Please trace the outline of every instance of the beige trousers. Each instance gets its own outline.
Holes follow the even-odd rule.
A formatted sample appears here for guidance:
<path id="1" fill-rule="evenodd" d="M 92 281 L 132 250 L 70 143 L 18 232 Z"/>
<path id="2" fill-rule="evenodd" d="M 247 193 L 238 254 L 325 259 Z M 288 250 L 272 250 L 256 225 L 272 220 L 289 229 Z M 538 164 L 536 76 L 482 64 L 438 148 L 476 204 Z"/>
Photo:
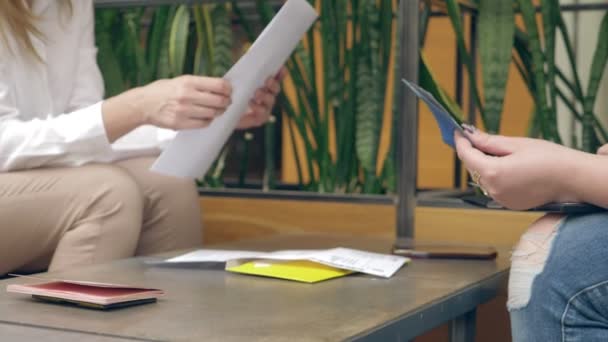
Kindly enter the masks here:
<path id="1" fill-rule="evenodd" d="M 197 191 L 194 182 L 165 176 L 147 171 L 154 158 L 136 158 L 112 164 L 94 164 L 72 168 L 55 168 L 37 169 L 18 172 L 0 173 L 0 275 L 10 272 L 34 272 L 46 269 L 55 270 L 124 258 L 198 246 L 202 243 L 201 217 Z"/>

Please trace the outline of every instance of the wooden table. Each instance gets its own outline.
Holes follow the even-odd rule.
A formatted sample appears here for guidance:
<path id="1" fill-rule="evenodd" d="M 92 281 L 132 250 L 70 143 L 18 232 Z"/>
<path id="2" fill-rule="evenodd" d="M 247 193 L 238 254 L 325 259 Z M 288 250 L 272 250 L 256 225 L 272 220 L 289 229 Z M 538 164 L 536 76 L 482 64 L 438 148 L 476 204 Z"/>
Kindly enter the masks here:
<path id="1" fill-rule="evenodd" d="M 149 341 L 338 341 L 346 340 L 367 341 L 407 341 L 445 322 L 450 322 L 451 341 L 474 341 L 476 307 L 495 297 L 506 281 L 508 266 L 507 253 L 500 253 L 496 261 L 437 260 L 415 260 L 388 279 L 358 274 L 311 285 L 281 280 L 228 273 L 217 267 L 152 267 L 144 262 L 155 258 L 136 258 L 58 273 L 49 273 L 42 276 L 138 285 L 164 289 L 168 293 L 158 303 L 105 312 L 37 302 L 29 298 L 0 291 L 0 340 L 9 335 L 12 340 L 31 340 L 43 330 L 49 340 L 61 340 L 60 334 L 68 336 L 62 340 L 75 340 L 82 334 L 103 341 L 130 339 Z M 221 248 L 267 250 L 312 248 L 349 247 L 387 253 L 392 243 L 390 239 L 317 235 L 295 235 L 247 241 L 226 245 Z M 9 279 L 1 282 L 2 288 L 11 283 L 23 283 L 24 279 Z"/>

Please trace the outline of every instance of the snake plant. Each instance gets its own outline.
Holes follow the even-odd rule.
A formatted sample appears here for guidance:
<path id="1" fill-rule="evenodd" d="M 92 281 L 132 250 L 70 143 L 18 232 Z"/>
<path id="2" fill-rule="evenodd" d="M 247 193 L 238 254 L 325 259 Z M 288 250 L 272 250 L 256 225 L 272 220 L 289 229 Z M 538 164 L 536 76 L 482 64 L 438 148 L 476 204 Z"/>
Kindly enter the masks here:
<path id="1" fill-rule="evenodd" d="M 320 192 L 349 192 L 380 193 L 390 191 L 394 184 L 394 163 L 388 162 L 386 156 L 380 154 L 380 134 L 386 105 L 390 106 L 387 96 L 389 65 L 394 53 L 393 28 L 395 24 L 393 2 L 389 0 L 340 0 L 332 1 L 310 0 L 317 9 L 321 17 L 286 64 L 295 86 L 295 92 L 290 96 L 283 94 L 278 98 L 281 106 L 286 115 L 284 122 L 291 134 L 290 144 L 294 147 L 299 182 L 304 188 Z M 256 0 L 256 7 L 264 25 L 268 23 L 276 11 L 267 1 Z M 252 29 L 255 25 L 250 23 L 245 26 L 251 41 L 260 33 Z M 247 22 L 237 2 L 233 1 L 233 7 L 241 22 Z M 304 155 L 299 154 L 298 139 L 303 146 Z"/>
<path id="2" fill-rule="evenodd" d="M 225 4 L 218 5 L 172 6 L 162 6 L 146 8 L 137 7 L 124 10 L 102 9 L 96 11 L 96 38 L 99 49 L 98 61 L 105 80 L 106 96 L 112 96 L 132 87 L 146 84 L 156 79 L 168 78 L 187 73 L 203 74 L 217 76 L 223 75 L 233 63 L 233 41 L 229 6 Z M 205 184 L 213 186 L 222 186 L 225 161 L 230 148 L 228 145 L 203 180 Z M 193 50 L 197 56 L 191 56 Z"/>
<path id="3" fill-rule="evenodd" d="M 476 67 L 472 62 L 470 52 L 466 48 L 460 6 L 466 6 L 469 11 L 473 13 L 472 19 L 477 21 L 479 29 L 479 52 L 482 72 L 484 101 L 480 101 L 478 81 L 472 83 L 472 96 L 480 111 L 485 128 L 491 132 L 499 132 L 501 116 L 509 113 L 502 114 L 509 64 L 514 63 L 534 100 L 534 107 L 529 132 L 530 136 L 539 137 L 561 143 L 563 140 L 558 131 L 557 112 L 557 103 L 563 103 L 575 120 L 582 125 L 582 145 L 579 145 L 575 130 L 570 140 L 571 145 L 589 152 L 595 151 L 600 144 L 608 142 L 608 135 L 594 110 L 599 84 L 603 76 L 608 57 L 608 20 L 605 14 L 598 31 L 597 44 L 591 65 L 589 82 L 587 88 L 583 89 L 569 32 L 561 13 L 558 0 L 542 0 L 540 7 L 540 25 L 533 0 L 510 0 L 506 1 L 492 0 L 460 1 L 452 0 L 431 0 L 432 6 L 446 12 L 450 18 L 457 38 L 457 44 L 470 79 L 476 79 L 473 71 Z M 564 43 L 568 65 L 568 71 L 557 65 L 555 59 L 555 48 L 559 38 Z M 515 23 L 514 13 L 520 14 L 523 20 L 523 28 L 519 28 Z M 430 87 L 438 88 L 432 78 L 420 81 L 430 82 Z M 425 65 L 430 72 L 430 66 Z"/>

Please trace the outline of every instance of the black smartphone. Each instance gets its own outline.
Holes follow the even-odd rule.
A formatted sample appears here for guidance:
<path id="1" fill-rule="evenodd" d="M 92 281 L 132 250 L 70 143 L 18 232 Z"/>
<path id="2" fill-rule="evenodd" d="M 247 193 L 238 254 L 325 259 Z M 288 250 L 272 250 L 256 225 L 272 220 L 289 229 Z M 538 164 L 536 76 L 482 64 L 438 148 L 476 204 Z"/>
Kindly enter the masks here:
<path id="1" fill-rule="evenodd" d="M 449 243 L 424 243 L 416 242 L 414 246 L 411 245 L 411 240 L 407 239 L 397 239 L 392 249 L 392 254 L 414 258 L 426 258 L 449 259 L 483 259 L 481 260 L 495 259 L 498 254 L 496 249 L 492 246 L 478 245 L 469 245 Z"/>

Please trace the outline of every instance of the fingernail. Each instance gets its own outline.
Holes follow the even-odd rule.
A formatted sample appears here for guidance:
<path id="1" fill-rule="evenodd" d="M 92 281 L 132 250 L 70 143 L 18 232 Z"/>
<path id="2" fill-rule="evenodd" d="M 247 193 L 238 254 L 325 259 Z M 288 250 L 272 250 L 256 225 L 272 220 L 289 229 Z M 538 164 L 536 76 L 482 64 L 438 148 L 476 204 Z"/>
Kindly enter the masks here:
<path id="1" fill-rule="evenodd" d="M 475 126 L 464 123 L 461 125 L 466 132 L 472 134 L 476 133 L 477 129 Z"/>

